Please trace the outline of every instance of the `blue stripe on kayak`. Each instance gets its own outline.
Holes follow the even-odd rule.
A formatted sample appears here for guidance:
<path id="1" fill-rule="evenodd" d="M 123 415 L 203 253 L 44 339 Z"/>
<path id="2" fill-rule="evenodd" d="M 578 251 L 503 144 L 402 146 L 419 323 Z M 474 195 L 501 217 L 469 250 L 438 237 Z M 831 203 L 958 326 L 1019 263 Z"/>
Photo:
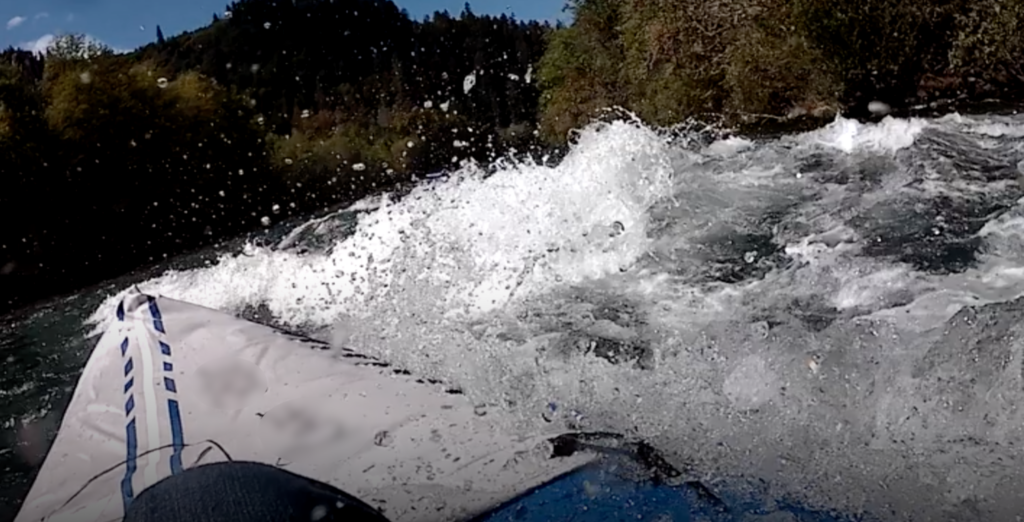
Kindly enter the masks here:
<path id="1" fill-rule="evenodd" d="M 126 512 L 133 499 L 134 495 L 132 483 L 132 478 L 137 468 L 137 439 L 135 418 L 134 418 L 126 425 L 126 448 L 127 454 L 125 475 L 121 482 L 121 491 L 124 508 Z"/>
<path id="2" fill-rule="evenodd" d="M 161 333 L 165 333 L 162 317 L 154 297 L 148 295 L 148 300 L 149 308 L 151 315 L 153 319 L 155 329 Z"/>
<path id="3" fill-rule="evenodd" d="M 184 446 L 184 436 L 180 408 L 178 401 L 174 399 L 168 399 L 168 414 L 170 425 L 173 448 L 169 463 L 172 474 L 178 474 L 183 471 L 182 460 L 182 453 Z M 149 310 L 154 322 L 154 328 L 161 333 L 166 333 L 161 312 L 155 298 L 149 296 L 148 300 Z M 169 360 L 172 355 L 171 347 L 165 342 L 158 340 L 158 344 L 162 355 L 166 358 L 162 363 L 162 367 L 165 372 L 173 372 L 173 362 Z M 176 380 L 169 376 L 164 376 L 165 389 L 168 393 L 177 394 Z"/>
<path id="4" fill-rule="evenodd" d="M 168 406 L 171 428 L 173 453 L 170 458 L 170 466 L 172 474 L 178 474 L 183 471 L 182 464 L 182 451 L 184 447 L 184 439 L 179 406 L 177 401 L 173 399 L 168 399 Z"/>
<path id="5" fill-rule="evenodd" d="M 129 394 L 124 406 L 126 417 L 128 421 L 125 427 L 126 433 L 125 445 L 126 457 L 125 463 L 126 465 L 125 474 L 120 483 L 121 494 L 125 512 L 134 498 L 132 480 L 137 468 L 137 460 L 138 446 L 136 420 L 133 414 L 135 406 L 134 395 L 132 391 L 135 376 L 131 375 L 134 368 L 133 358 L 127 354 L 129 346 L 129 340 L 126 335 L 120 346 L 121 356 L 126 359 L 124 366 L 124 393 Z M 119 303 L 117 315 L 119 320 L 123 321 L 125 316 L 123 302 Z"/>

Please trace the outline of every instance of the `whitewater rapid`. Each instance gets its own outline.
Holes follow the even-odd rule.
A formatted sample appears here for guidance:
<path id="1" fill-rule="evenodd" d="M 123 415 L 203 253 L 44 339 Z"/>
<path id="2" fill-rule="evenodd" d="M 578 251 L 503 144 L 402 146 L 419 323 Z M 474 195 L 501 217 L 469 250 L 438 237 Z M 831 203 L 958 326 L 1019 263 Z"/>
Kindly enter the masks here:
<path id="1" fill-rule="evenodd" d="M 260 311 L 271 322 L 382 358 L 421 374 L 461 387 L 475 402 L 509 415 L 511 430 L 559 422 L 573 428 L 610 430 L 644 437 L 710 484 L 732 477 L 818 506 L 895 520 L 944 520 L 962 517 L 1002 520 L 1024 507 L 1016 497 L 1024 476 L 1013 464 L 1024 438 L 1024 378 L 1021 371 L 1024 281 L 1023 118 L 951 116 L 938 119 L 893 119 L 867 124 L 841 118 L 817 131 L 764 140 L 665 132 L 629 120 L 595 124 L 580 131 L 568 155 L 556 165 L 504 161 L 486 168 L 469 164 L 450 176 L 422 184 L 400 199 L 383 197 L 302 225 L 276 246 L 247 246 L 210 267 L 170 272 L 139 285 L 140 290 L 245 315 Z M 98 332 L 121 296 L 111 296 L 90 320 Z"/>

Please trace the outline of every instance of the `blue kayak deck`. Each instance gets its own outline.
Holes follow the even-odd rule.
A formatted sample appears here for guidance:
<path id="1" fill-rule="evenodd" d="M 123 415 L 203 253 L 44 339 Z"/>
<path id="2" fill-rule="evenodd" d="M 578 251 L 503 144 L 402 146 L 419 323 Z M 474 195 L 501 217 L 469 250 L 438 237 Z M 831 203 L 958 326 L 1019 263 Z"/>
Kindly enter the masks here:
<path id="1" fill-rule="evenodd" d="M 707 521 L 838 522 L 861 520 L 855 517 L 815 511 L 783 500 L 766 498 L 723 499 L 716 495 L 706 495 L 703 490 L 690 484 L 678 485 L 667 485 L 649 481 L 636 481 L 625 477 L 600 465 L 593 465 L 574 471 L 531 491 L 485 515 L 477 518 L 474 522 L 600 522 L 631 521 L 670 522 Z"/>

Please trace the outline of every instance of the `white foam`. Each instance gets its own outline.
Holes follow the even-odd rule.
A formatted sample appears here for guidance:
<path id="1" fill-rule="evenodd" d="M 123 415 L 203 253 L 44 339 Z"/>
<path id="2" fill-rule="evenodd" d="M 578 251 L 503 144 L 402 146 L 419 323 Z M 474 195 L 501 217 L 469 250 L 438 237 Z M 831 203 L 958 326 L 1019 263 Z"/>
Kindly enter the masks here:
<path id="1" fill-rule="evenodd" d="M 709 145 L 705 151 L 706 153 L 725 157 L 734 155 L 754 147 L 754 143 L 750 140 L 738 137 L 730 137 L 722 140 L 717 140 Z"/>
<path id="2" fill-rule="evenodd" d="M 957 123 L 961 123 L 962 129 L 968 132 L 985 136 L 999 138 L 1017 138 L 1024 137 L 1024 123 L 1020 116 L 1013 117 L 1003 116 L 990 116 L 988 117 L 962 117 L 958 119 Z"/>
<path id="3" fill-rule="evenodd" d="M 973 133 L 981 134 L 992 137 L 1010 137 L 1015 138 L 1024 137 L 1024 125 L 1007 123 L 985 123 L 970 129 Z"/>
<path id="4" fill-rule="evenodd" d="M 329 252 L 303 255 L 248 245 L 242 254 L 223 256 L 214 267 L 168 273 L 138 286 L 141 290 L 223 310 L 238 311 L 246 307 L 264 305 L 284 324 L 326 326 L 345 314 L 369 313 L 365 301 L 386 291 L 398 271 L 426 277 L 439 285 L 449 285 L 449 307 L 471 314 L 491 310 L 514 298 L 558 284 L 600 277 L 631 265 L 647 246 L 647 210 L 670 186 L 671 171 L 667 146 L 655 131 L 634 123 L 618 122 L 592 125 L 580 133 L 578 143 L 557 168 L 525 163 L 509 165 L 490 176 L 470 165 L 446 180 L 418 187 L 398 203 L 383 199 L 376 210 L 361 215 L 354 235 L 339 240 Z M 299 234 L 325 224 L 329 217 L 299 226 L 281 245 L 293 246 Z M 92 320 L 97 323 L 115 305 L 120 296 L 112 296 Z M 625 229 L 614 238 L 608 232 L 617 222 Z"/>
<path id="5" fill-rule="evenodd" d="M 836 120 L 825 127 L 796 136 L 798 143 L 805 145 L 815 145 L 838 149 L 848 154 L 860 151 L 873 152 L 894 152 L 911 146 L 921 131 L 930 124 L 925 120 L 916 118 L 900 119 L 887 116 L 878 123 L 863 123 L 837 116 Z"/>
<path id="6" fill-rule="evenodd" d="M 860 277 L 848 278 L 833 299 L 833 305 L 839 310 L 875 305 L 885 295 L 905 287 L 910 279 L 907 268 L 901 266 L 897 266 L 872 272 Z"/>

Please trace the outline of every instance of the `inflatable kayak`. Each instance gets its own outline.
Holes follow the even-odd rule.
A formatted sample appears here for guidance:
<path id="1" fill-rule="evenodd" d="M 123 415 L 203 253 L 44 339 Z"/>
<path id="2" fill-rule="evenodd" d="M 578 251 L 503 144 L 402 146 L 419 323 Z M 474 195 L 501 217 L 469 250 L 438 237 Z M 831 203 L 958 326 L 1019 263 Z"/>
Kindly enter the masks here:
<path id="1" fill-rule="evenodd" d="M 20 521 L 108 522 L 122 519 L 135 497 L 154 484 L 202 465 L 239 461 L 262 463 L 329 484 L 379 510 L 392 522 L 535 520 L 687 520 L 693 517 L 735 519 L 720 499 L 696 482 L 670 486 L 659 480 L 680 475 L 645 445 L 610 434 L 551 433 L 527 437 L 509 437 L 498 418 L 474 407 L 460 392 L 421 379 L 351 350 L 330 350 L 322 343 L 188 303 L 134 293 L 123 300 L 84 368 L 55 440 L 16 519 Z M 650 471 L 652 480 L 623 479 L 624 459 Z M 832 520 L 791 509 L 799 520 Z"/>

